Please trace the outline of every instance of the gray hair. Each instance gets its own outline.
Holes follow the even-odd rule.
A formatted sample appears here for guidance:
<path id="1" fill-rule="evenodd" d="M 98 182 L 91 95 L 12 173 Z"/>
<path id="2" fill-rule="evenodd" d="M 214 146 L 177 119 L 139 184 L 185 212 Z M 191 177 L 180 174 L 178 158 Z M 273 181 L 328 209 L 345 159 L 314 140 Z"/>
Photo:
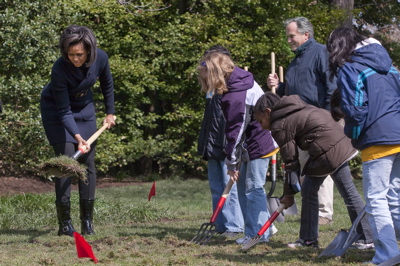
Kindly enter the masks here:
<path id="1" fill-rule="evenodd" d="M 314 37 L 314 33 L 313 26 L 309 20 L 307 18 L 303 17 L 294 17 L 296 18 L 291 18 L 286 20 L 284 23 L 285 27 L 287 27 L 290 23 L 294 22 L 296 23 L 298 28 L 298 32 L 301 34 L 305 34 L 307 31 L 309 34 L 311 39 L 312 38 Z"/>

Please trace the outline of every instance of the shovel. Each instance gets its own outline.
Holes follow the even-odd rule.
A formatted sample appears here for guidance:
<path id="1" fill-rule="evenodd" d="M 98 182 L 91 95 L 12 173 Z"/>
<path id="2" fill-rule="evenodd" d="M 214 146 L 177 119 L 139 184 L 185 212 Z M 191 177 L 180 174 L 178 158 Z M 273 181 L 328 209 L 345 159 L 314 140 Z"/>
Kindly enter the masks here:
<path id="1" fill-rule="evenodd" d="M 86 145 L 82 148 L 78 149 L 72 157 L 64 155 L 59 156 L 51 159 L 43 163 L 39 166 L 39 170 L 42 171 L 45 176 L 56 176 L 61 177 L 76 176 L 82 180 L 87 182 L 86 166 L 81 164 L 76 160 L 87 151 Z M 108 126 L 108 123 L 105 123 L 102 127 L 95 132 L 87 141 L 88 145 L 91 145 L 100 135 Z"/>
<path id="2" fill-rule="evenodd" d="M 378 264 L 378 266 L 392 266 L 400 264 L 400 255 L 398 255 L 382 263 Z"/>
<path id="3" fill-rule="evenodd" d="M 280 201 L 278 197 L 272 197 L 272 195 L 275 189 L 276 185 L 276 165 L 274 171 L 274 162 L 272 159 L 272 182 L 270 190 L 268 194 L 267 193 L 268 209 L 271 214 L 275 209 L 276 211 L 280 205 Z M 277 222 L 282 223 L 285 221 L 285 215 L 297 215 L 298 213 L 296 202 L 294 202 L 294 204 L 290 207 L 285 210 L 282 211 L 276 219 Z M 283 174 L 284 177 L 285 175 L 284 164 L 282 164 Z"/>
<path id="4" fill-rule="evenodd" d="M 215 222 L 218 216 L 221 211 L 226 200 L 234 183 L 230 178 L 224 190 L 214 211 L 209 223 L 203 223 L 196 234 L 191 241 L 192 242 L 197 244 L 202 245 L 206 244 L 216 232 L 215 230 L 216 226 Z"/>
<path id="5" fill-rule="evenodd" d="M 279 201 L 280 201 L 278 197 L 272 197 L 274 191 L 276 186 L 276 160 L 272 159 L 271 161 L 272 163 L 271 167 L 272 171 L 271 180 L 271 185 L 269 193 L 267 195 L 268 209 L 270 213 L 271 213 L 279 207 L 280 205 Z M 285 219 L 283 215 L 283 213 L 279 213 L 278 217 L 276 219 L 277 222 L 282 223 L 283 223 Z"/>
<path id="6" fill-rule="evenodd" d="M 275 220 L 281 213 L 284 209 L 285 208 L 285 204 L 281 204 L 276 211 L 272 214 L 268 220 L 259 231 L 256 236 L 255 236 L 248 241 L 241 249 L 241 251 L 246 251 L 250 249 L 250 248 L 254 246 L 259 242 L 261 237 L 271 225 Z"/>
<path id="7" fill-rule="evenodd" d="M 365 207 L 364 207 L 362 211 L 358 214 L 357 218 L 354 221 L 348 233 L 347 231 L 342 229 L 333 241 L 322 251 L 318 257 L 319 258 L 325 256 L 342 256 L 345 252 L 350 246 L 352 244 L 360 238 L 361 234 L 358 233 L 356 229 L 360 223 L 360 222 L 365 215 L 366 214 Z"/>

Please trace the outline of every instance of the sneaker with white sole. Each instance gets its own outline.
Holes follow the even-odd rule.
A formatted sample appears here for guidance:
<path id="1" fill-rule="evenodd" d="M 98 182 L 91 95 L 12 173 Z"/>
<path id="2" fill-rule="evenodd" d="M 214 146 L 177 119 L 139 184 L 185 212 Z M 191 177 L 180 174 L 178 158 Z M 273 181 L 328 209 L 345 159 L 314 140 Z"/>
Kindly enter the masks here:
<path id="1" fill-rule="evenodd" d="M 375 249 L 373 248 L 375 248 L 374 243 L 367 243 L 369 244 L 363 243 L 355 243 L 351 245 L 350 248 L 361 250 Z"/>
<path id="2" fill-rule="evenodd" d="M 253 238 L 249 236 L 245 236 L 236 240 L 236 243 L 241 245 L 245 245 Z M 258 240 L 258 243 L 262 243 L 269 242 L 269 240 L 265 238 Z"/>
<path id="3" fill-rule="evenodd" d="M 241 234 L 243 234 L 243 232 L 232 232 L 226 231 L 222 233 L 221 234 L 221 235 L 226 237 L 229 238 L 233 238 L 237 237 Z"/>
<path id="4" fill-rule="evenodd" d="M 299 239 L 294 242 L 288 244 L 287 246 L 290 248 L 308 247 L 319 248 L 318 241 L 318 240 L 311 241 L 307 241 L 302 239 Z"/>
<path id="5" fill-rule="evenodd" d="M 271 236 L 275 235 L 278 231 L 278 230 L 273 224 L 270 230 L 271 234 Z"/>

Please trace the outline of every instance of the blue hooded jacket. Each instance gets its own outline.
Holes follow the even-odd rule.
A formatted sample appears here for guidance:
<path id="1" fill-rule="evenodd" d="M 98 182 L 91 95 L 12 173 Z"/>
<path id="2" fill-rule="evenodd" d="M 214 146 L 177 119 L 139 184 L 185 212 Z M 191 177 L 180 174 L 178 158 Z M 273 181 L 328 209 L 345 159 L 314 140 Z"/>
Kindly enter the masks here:
<path id="1" fill-rule="evenodd" d="M 242 158 L 243 153 L 247 151 L 250 160 L 258 159 L 274 151 L 278 146 L 272 137 L 270 131 L 264 130 L 258 122 L 254 119 L 253 110 L 257 101 L 264 93 L 260 86 L 254 81 L 253 74 L 236 66 L 227 81 L 228 92 L 223 95 L 221 105 L 226 122 L 225 134 L 227 143 L 225 149 L 227 154 L 226 163 L 229 170 L 235 170 L 236 165 Z"/>
<path id="2" fill-rule="evenodd" d="M 339 70 L 338 75 L 337 84 L 342 97 L 341 108 L 345 115 L 345 134 L 352 139 L 352 143 L 355 148 L 362 150 L 371 146 L 400 144 L 400 75 L 397 69 L 392 65 L 392 61 L 386 50 L 379 43 L 372 43 L 363 46 L 355 50 L 351 59 L 352 62 L 348 62 Z"/>

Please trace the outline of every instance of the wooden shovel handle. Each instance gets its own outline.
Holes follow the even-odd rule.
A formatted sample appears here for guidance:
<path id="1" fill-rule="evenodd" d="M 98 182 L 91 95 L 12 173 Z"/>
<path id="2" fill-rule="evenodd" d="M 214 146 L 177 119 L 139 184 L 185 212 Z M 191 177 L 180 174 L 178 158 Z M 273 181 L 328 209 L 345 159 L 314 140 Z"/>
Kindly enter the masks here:
<path id="1" fill-rule="evenodd" d="M 273 74 L 277 73 L 275 71 L 275 54 L 273 51 L 271 54 L 271 73 Z M 274 94 L 276 93 L 276 87 L 274 86 L 273 85 L 271 89 Z"/>
<path id="2" fill-rule="evenodd" d="M 94 133 L 87 141 L 87 142 L 90 146 L 102 133 L 109 125 L 106 121 L 103 126 Z M 86 146 L 85 146 L 77 150 L 76 153 L 71 157 L 74 159 L 75 159 L 79 158 L 82 154 L 86 153 L 87 149 Z M 115 115 L 114 117 L 114 121 L 116 119 Z"/>
<path id="3" fill-rule="evenodd" d="M 90 146 L 101 134 L 108 126 L 110 124 L 106 123 L 102 126 L 102 127 L 95 132 L 87 141 L 87 142 Z"/>
<path id="4" fill-rule="evenodd" d="M 217 205 L 210 220 L 210 223 L 214 223 L 217 217 L 222 209 L 225 202 L 227 198 L 234 183 L 231 178 L 229 180 L 223 192 L 222 196 L 221 196 Z"/>

